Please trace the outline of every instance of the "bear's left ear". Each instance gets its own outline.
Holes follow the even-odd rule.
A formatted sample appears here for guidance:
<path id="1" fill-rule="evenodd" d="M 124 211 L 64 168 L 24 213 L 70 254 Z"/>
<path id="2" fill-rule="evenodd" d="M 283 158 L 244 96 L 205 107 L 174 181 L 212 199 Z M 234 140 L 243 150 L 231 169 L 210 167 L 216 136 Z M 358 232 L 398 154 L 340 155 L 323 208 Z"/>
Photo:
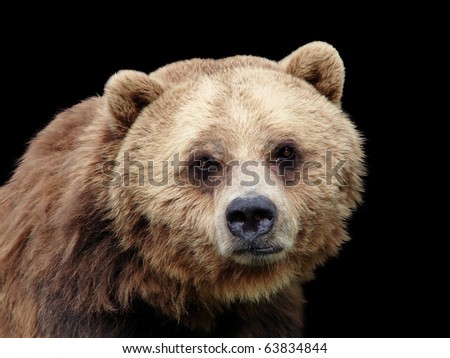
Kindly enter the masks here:
<path id="1" fill-rule="evenodd" d="M 150 79 L 149 75 L 142 72 L 131 70 L 122 70 L 113 75 L 108 81 L 105 86 L 104 95 L 106 98 L 109 111 L 120 124 L 122 126 L 126 128 L 130 127 L 139 114 L 141 110 L 157 98 L 163 91 L 161 85 Z"/>
<path id="2" fill-rule="evenodd" d="M 282 67 L 289 73 L 295 76 L 303 79 L 313 85 L 319 92 L 325 96 L 332 102 L 340 106 L 343 89 L 345 71 L 343 62 L 335 48 L 324 42 L 312 42 L 301 47 L 289 55 L 279 62 Z"/>

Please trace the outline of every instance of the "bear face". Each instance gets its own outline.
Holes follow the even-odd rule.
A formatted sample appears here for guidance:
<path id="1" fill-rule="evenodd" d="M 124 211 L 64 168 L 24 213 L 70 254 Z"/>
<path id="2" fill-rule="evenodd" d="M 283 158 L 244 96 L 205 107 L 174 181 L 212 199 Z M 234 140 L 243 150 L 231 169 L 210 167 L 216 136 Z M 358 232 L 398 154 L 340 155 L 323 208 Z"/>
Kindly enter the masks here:
<path id="1" fill-rule="evenodd" d="M 144 221 L 149 235 L 138 241 L 133 231 L 122 233 L 124 247 L 138 246 L 148 265 L 154 269 L 164 268 L 165 275 L 170 267 L 171 276 L 186 280 L 203 294 L 228 301 L 239 299 L 256 300 L 276 292 L 297 277 L 311 278 L 313 268 L 334 253 L 347 237 L 344 230 L 344 220 L 358 201 L 361 188 L 359 177 L 363 172 L 360 136 L 340 108 L 343 74 L 342 64 L 334 49 L 325 45 L 327 57 L 334 56 L 331 64 L 322 60 L 301 73 L 302 59 L 315 45 L 323 48 L 323 44 L 312 44 L 277 64 L 263 59 L 248 57 L 236 57 L 218 61 L 192 60 L 170 65 L 150 75 L 151 84 L 145 84 L 140 91 L 158 86 L 161 93 L 138 113 L 127 133 L 115 162 L 121 178 L 127 179 L 110 184 L 111 203 L 117 212 L 124 211 L 119 204 L 124 200 L 133 204 L 137 211 L 125 213 L 124 222 Z M 147 75 L 129 72 L 116 74 L 107 86 L 106 95 L 118 84 L 129 83 L 129 77 L 142 77 L 142 82 L 148 81 Z M 125 89 L 125 101 L 130 99 Z M 118 227 L 131 227 L 122 223 Z"/>
<path id="2" fill-rule="evenodd" d="M 189 60 L 168 65 L 150 74 L 127 70 L 114 74 L 106 85 L 103 97 L 90 99 L 62 113 L 34 139 L 11 181 L 0 189 L 0 204 L 6 216 L 0 226 L 0 335 L 25 336 L 274 336 L 297 336 L 301 334 L 301 283 L 313 277 L 314 268 L 336 253 L 347 237 L 344 223 L 360 199 L 364 172 L 361 136 L 340 108 L 345 69 L 336 50 L 327 44 L 317 42 L 303 46 L 279 62 L 248 56 L 237 56 L 220 60 Z"/>

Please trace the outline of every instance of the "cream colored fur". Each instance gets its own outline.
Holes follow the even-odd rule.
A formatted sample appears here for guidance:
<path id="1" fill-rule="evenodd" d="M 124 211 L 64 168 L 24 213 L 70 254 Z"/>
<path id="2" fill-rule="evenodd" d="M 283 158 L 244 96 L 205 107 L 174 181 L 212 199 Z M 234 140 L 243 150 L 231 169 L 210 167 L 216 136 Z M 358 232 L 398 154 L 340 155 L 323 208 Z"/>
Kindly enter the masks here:
<path id="1" fill-rule="evenodd" d="M 178 327 L 172 334 L 250 336 L 297 336 L 301 334 L 302 283 L 312 278 L 316 267 L 335 254 L 348 238 L 345 229 L 347 220 L 361 198 L 363 167 L 362 138 L 341 108 L 345 68 L 336 50 L 328 44 L 315 42 L 301 47 L 279 62 L 251 56 L 237 56 L 220 60 L 193 59 L 168 65 L 150 74 L 128 70 L 117 73 L 106 83 L 104 97 L 89 99 L 57 116 L 32 142 L 10 182 L 0 188 L 0 336 L 71 336 L 170 335 L 156 322 L 160 314 Z M 227 228 L 225 209 L 234 198 L 248 195 L 265 195 L 277 207 L 277 218 L 273 228 L 264 238 L 265 242 L 284 247 L 280 253 L 261 258 L 237 255 L 234 251 L 238 241 Z M 194 152 L 206 153 L 221 163 L 252 161 L 254 172 L 262 179 L 252 186 L 241 185 L 250 178 L 237 166 L 226 166 L 221 184 L 213 188 L 192 185 L 188 180 L 189 168 L 177 172 L 170 164 L 166 176 L 163 163 L 170 163 L 176 157 L 187 163 Z M 305 181 L 289 187 L 277 168 L 264 166 L 270 154 L 286 142 L 293 143 L 299 153 L 298 171 L 309 174 Z M 156 323 L 137 333 L 130 318 L 142 301 L 156 314 L 150 321 Z M 118 172 L 129 185 L 112 185 L 104 164 Z M 339 173 L 343 181 L 327 172 L 341 161 L 345 162 Z M 232 331 L 227 331 L 219 322 L 233 318 Z M 143 164 L 143 176 L 139 165 L 125 166 L 125 158 Z M 165 180 L 164 186 L 149 185 L 149 180 Z M 262 180 L 267 174 L 275 184 Z"/>

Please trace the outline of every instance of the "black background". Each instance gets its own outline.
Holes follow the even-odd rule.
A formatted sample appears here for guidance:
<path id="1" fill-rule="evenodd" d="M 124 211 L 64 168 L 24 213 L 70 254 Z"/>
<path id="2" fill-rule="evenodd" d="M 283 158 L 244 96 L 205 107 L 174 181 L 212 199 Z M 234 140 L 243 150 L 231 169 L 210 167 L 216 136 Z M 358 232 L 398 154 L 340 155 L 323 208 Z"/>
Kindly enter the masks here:
<path id="1" fill-rule="evenodd" d="M 418 39 L 411 29 L 396 25 L 396 21 L 387 17 L 379 17 L 369 22 L 364 16 L 350 21 L 329 23 L 317 13 L 297 13 L 295 20 L 286 18 L 292 10 L 286 9 L 277 18 L 278 23 L 252 15 L 252 22 L 238 11 L 225 15 L 226 21 L 220 21 L 210 15 L 208 22 L 186 18 L 182 22 L 165 13 L 155 14 L 162 22 L 155 25 L 143 12 L 135 22 L 123 22 L 141 13 L 140 8 L 113 18 L 103 17 L 107 22 L 99 26 L 96 16 L 81 14 L 74 20 L 59 16 L 49 19 L 30 22 L 29 18 L 15 17 L 14 26 L 2 32 L 2 111 L 0 139 L 1 151 L 0 182 L 4 183 L 10 176 L 29 139 L 47 124 L 55 114 L 87 97 L 102 93 L 104 84 L 113 73 L 121 69 L 133 69 L 150 72 L 167 63 L 194 57 L 220 58 L 237 54 L 249 54 L 278 60 L 305 43 L 316 40 L 327 41 L 338 49 L 347 67 L 343 106 L 367 139 L 366 148 L 368 168 L 365 201 L 350 221 L 351 241 L 343 247 L 339 256 L 328 261 L 325 266 L 317 270 L 317 279 L 306 286 L 306 336 L 314 337 L 449 337 L 448 314 L 448 272 L 446 260 L 439 257 L 442 250 L 440 244 L 448 235 L 435 233 L 423 214 L 435 209 L 418 202 L 426 190 L 420 181 L 424 176 L 424 164 L 413 163 L 424 143 L 417 131 L 415 116 L 420 116 L 419 110 L 407 111 L 419 98 L 410 96 L 412 84 L 404 81 L 409 75 L 415 51 L 410 44 Z M 303 25 L 306 17 L 315 21 L 315 26 Z M 413 148 L 407 140 L 415 130 Z M 175 27 L 173 35 L 166 31 Z"/>

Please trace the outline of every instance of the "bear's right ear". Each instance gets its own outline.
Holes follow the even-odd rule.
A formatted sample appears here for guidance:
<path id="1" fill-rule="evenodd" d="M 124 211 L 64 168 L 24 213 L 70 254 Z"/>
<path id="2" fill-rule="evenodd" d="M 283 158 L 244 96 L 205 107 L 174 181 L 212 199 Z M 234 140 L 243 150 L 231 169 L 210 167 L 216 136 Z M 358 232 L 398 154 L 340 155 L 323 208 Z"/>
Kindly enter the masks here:
<path id="1" fill-rule="evenodd" d="M 129 128 L 142 110 L 145 107 L 157 98 L 163 91 L 161 85 L 150 79 L 149 75 L 142 72 L 131 70 L 122 70 L 113 75 L 108 81 L 105 86 L 104 95 L 107 102 L 108 109 L 117 121 L 125 128 Z"/>

